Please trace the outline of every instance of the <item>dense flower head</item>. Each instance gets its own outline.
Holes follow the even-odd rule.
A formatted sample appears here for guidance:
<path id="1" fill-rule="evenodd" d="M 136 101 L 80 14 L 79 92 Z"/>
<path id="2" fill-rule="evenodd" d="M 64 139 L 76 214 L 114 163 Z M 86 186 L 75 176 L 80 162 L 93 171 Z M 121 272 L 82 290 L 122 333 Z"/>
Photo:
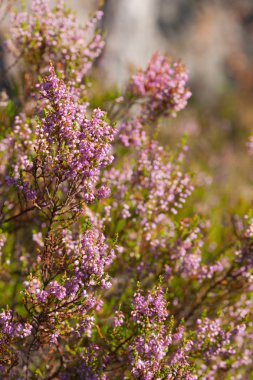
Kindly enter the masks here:
<path id="1" fill-rule="evenodd" d="M 168 57 L 155 53 L 152 57 L 146 69 L 144 70 L 140 70 L 138 74 L 133 75 L 130 84 L 130 91 L 132 91 L 133 95 L 143 99 L 143 114 L 144 119 L 156 119 L 157 117 L 169 115 L 176 116 L 177 112 L 185 108 L 188 99 L 191 95 L 190 91 L 185 87 L 188 80 L 188 76 L 182 63 L 178 62 L 171 62 Z"/>
<path id="2" fill-rule="evenodd" d="M 59 285 L 57 281 L 52 281 L 47 288 L 47 292 L 49 295 L 53 295 L 55 297 L 60 301 L 65 298 L 66 294 L 66 290 L 64 286 Z"/>
<path id="3" fill-rule="evenodd" d="M 151 324 L 155 320 L 160 321 L 164 321 L 168 316 L 167 304 L 162 289 L 157 288 L 154 292 L 149 292 L 147 296 L 143 295 L 141 291 L 137 291 L 134 295 L 133 304 L 134 304 L 134 308 L 132 312 L 132 317 L 137 323 L 141 323 L 141 321 L 147 317 Z"/>
<path id="4" fill-rule="evenodd" d="M 27 322 L 26 323 L 18 322 L 13 318 L 13 314 L 11 310 L 6 310 L 0 313 L 0 328 L 2 332 L 10 336 L 14 336 L 22 338 L 24 338 L 30 335 L 32 330 L 32 326 Z"/>
<path id="5" fill-rule="evenodd" d="M 53 9 L 51 9 L 48 0 L 33 0 L 31 3 L 31 10 L 15 13 L 14 12 L 12 21 L 13 25 L 11 34 L 7 44 L 12 53 L 18 57 L 22 57 L 26 64 L 36 73 L 45 74 L 50 61 L 55 63 L 58 67 L 64 70 L 66 76 L 70 79 L 81 82 L 86 73 L 90 70 L 93 62 L 100 54 L 104 46 L 104 42 L 100 33 L 92 33 L 96 26 L 97 21 L 101 19 L 103 13 L 99 10 L 85 26 L 80 26 L 75 16 L 68 10 L 63 1 L 58 1 Z"/>
<path id="6" fill-rule="evenodd" d="M 54 178 L 65 193 L 69 191 L 69 186 L 65 183 L 69 179 L 75 179 L 76 183 L 72 191 L 81 194 L 84 201 L 88 203 L 93 201 L 97 198 L 108 196 L 109 192 L 106 186 L 97 187 L 100 170 L 112 162 L 111 145 L 114 135 L 114 129 L 107 123 L 105 113 L 99 109 L 94 109 L 89 119 L 86 104 L 80 102 L 78 89 L 66 85 L 62 80 L 58 78 L 52 66 L 49 75 L 38 85 L 40 96 L 37 112 L 39 116 L 32 120 L 26 119 L 23 114 L 15 118 L 14 130 L 6 140 L 6 145 L 13 153 L 10 161 L 11 167 L 6 177 L 9 185 L 14 185 L 24 196 L 27 201 L 33 201 L 38 198 L 41 188 L 38 184 L 42 176 L 41 173 L 46 173 Z"/>
<path id="7" fill-rule="evenodd" d="M 82 237 L 81 245 L 82 255 L 80 266 L 76 263 L 77 265 L 76 272 L 80 271 L 82 276 L 90 279 L 88 283 L 92 284 L 92 282 L 100 280 L 101 282 L 101 286 L 106 288 L 111 285 L 106 276 L 104 279 L 104 274 L 105 268 L 109 266 L 114 258 L 114 250 L 110 249 L 106 242 L 103 234 L 94 228 L 92 228 L 85 233 Z"/>
<path id="8" fill-rule="evenodd" d="M 166 336 L 164 331 L 159 332 L 155 331 L 156 332 L 151 332 L 146 336 L 140 336 L 136 339 L 131 347 L 134 353 L 131 361 L 132 369 L 131 371 L 135 379 L 136 378 L 140 378 L 144 380 L 150 380 L 157 376 L 160 371 L 161 367 L 161 363 L 167 352 L 170 343 L 170 339 Z"/>
<path id="9" fill-rule="evenodd" d="M 68 177 L 72 178 L 76 177 L 79 173 L 83 176 L 83 180 L 87 182 L 88 189 L 96 180 L 100 169 L 112 162 L 111 147 L 111 143 L 113 139 L 113 128 L 105 121 L 105 113 L 99 109 L 96 109 L 92 112 L 91 119 L 87 118 L 84 106 L 79 104 L 73 89 L 67 87 L 56 75 L 53 68 L 51 68 L 51 73 L 42 83 L 40 87 L 40 92 L 42 97 L 45 101 L 45 109 L 41 111 L 37 128 L 38 145 L 40 148 L 44 165 L 51 169 L 63 182 Z"/>
<path id="10" fill-rule="evenodd" d="M 157 288 L 153 293 L 149 292 L 146 298 L 140 290 L 134 296 L 134 308 L 131 317 L 141 328 L 133 339 L 129 346 L 129 358 L 132 369 L 131 370 L 134 378 L 137 377 L 144 380 L 149 380 L 162 377 L 168 379 L 174 379 L 175 374 L 180 374 L 182 379 L 195 379 L 197 378 L 191 370 L 189 356 L 194 343 L 190 340 L 186 341 L 184 338 L 184 328 L 181 324 L 178 328 L 174 329 L 173 324 L 173 320 L 169 320 L 168 306 L 165 300 L 163 292 L 161 288 Z"/>

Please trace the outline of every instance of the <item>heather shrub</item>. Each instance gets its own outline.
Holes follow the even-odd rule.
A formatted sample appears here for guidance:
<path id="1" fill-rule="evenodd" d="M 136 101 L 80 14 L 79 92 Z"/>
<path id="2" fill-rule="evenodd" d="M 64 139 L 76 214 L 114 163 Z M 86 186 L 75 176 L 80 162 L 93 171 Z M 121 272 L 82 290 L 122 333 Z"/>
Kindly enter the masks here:
<path id="1" fill-rule="evenodd" d="M 188 76 L 183 64 L 156 53 L 152 57 L 147 67 L 132 75 L 123 93 L 102 104 L 106 109 L 95 108 L 91 85 L 92 68 L 104 44 L 96 23 L 102 16 L 100 9 L 86 26 L 79 26 L 72 12 L 61 2 L 51 9 L 47 0 L 33 0 L 31 11 L 15 12 L 7 47 L 21 62 L 19 90 L 15 104 L 11 97 L 2 110 L 0 152 L 0 250 L 1 256 L 0 371 L 2 379 L 186 379 L 251 379 L 252 365 L 252 254 L 253 220 L 250 212 L 238 222 L 233 237 L 224 237 L 224 243 L 213 251 L 207 238 L 209 223 L 191 207 L 185 207 L 194 191 L 194 175 L 187 167 L 187 141 L 184 137 L 173 149 L 159 143 L 159 126 L 161 118 L 175 117 L 186 105 L 191 94 L 187 86 Z"/>

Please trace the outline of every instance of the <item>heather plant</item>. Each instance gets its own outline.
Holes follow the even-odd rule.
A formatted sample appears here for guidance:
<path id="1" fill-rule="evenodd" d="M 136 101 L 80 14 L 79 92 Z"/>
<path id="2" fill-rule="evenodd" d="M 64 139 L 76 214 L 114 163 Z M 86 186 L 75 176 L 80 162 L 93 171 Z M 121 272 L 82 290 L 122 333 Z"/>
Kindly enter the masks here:
<path id="1" fill-rule="evenodd" d="M 17 59 L 22 57 L 25 63 L 29 64 L 29 74 L 36 78 L 41 74 L 45 74 L 48 68 L 50 61 L 54 62 L 56 68 L 60 68 L 64 70 L 65 75 L 69 80 L 72 79 L 74 84 L 81 83 L 85 75 L 91 67 L 94 60 L 99 56 L 104 45 L 103 39 L 100 33 L 92 33 L 97 23 L 101 18 L 103 13 L 99 9 L 84 27 L 79 25 L 74 14 L 67 8 L 63 1 L 58 1 L 54 8 L 51 9 L 48 2 L 39 0 L 32 1 L 31 9 L 13 13 L 11 21 L 13 24 L 9 39 L 6 42 L 8 48 Z"/>
<path id="2" fill-rule="evenodd" d="M 21 72 L 27 80 L 19 95 L 23 98 L 11 112 L 7 103 L 1 127 L 0 202 L 1 311 L 0 316 L 0 371 L 2 379 L 141 379 L 145 380 L 160 379 L 252 379 L 252 251 L 253 225 L 251 212 L 237 224 L 229 245 L 223 245 L 214 251 L 208 245 L 208 221 L 185 207 L 194 189 L 194 174 L 187 171 L 187 142 L 185 138 L 173 149 L 159 144 L 159 122 L 162 117 L 173 117 L 186 106 L 190 93 L 187 87 L 187 73 L 183 64 L 156 53 L 145 70 L 141 70 L 132 76 L 121 96 L 115 95 L 105 110 L 92 107 L 88 74 L 103 45 L 102 38 L 94 23 L 103 15 L 99 10 L 86 27 L 79 26 L 73 14 L 62 2 L 53 8 L 45 0 L 33 1 L 30 12 L 15 13 L 13 27 L 6 45 L 22 62 Z M 87 36 L 93 29 L 94 33 L 87 41 Z"/>

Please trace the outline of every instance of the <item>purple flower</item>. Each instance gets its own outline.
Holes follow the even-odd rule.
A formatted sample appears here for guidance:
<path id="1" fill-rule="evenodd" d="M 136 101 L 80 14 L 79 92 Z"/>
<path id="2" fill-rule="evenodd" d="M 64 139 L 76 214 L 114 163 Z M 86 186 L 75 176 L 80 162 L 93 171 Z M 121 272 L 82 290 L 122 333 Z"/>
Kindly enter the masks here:
<path id="1" fill-rule="evenodd" d="M 35 75 L 44 74 L 51 61 L 60 68 L 64 70 L 65 76 L 75 82 L 81 83 L 84 77 L 90 69 L 94 61 L 100 54 L 104 46 L 104 41 L 100 34 L 95 32 L 97 22 L 101 19 L 103 12 L 97 11 L 85 27 L 79 24 L 73 13 L 68 10 L 63 1 L 58 1 L 56 6 L 51 10 L 48 0 L 33 0 L 31 6 L 31 10 L 26 12 L 13 13 L 12 18 L 12 28 L 7 45 L 8 49 L 16 56 L 22 55 L 23 60 L 30 65 L 30 69 L 35 71 Z"/>
<path id="2" fill-rule="evenodd" d="M 63 300 L 66 296 L 66 288 L 58 284 L 57 281 L 51 281 L 47 288 L 47 292 L 48 294 L 53 296 L 57 298 L 59 301 Z"/>
<path id="3" fill-rule="evenodd" d="M 142 119 L 146 120 L 154 120 L 158 117 L 169 115 L 176 117 L 177 112 L 185 108 L 188 99 L 191 95 L 190 91 L 185 87 L 188 77 L 183 64 L 179 62 L 172 63 L 167 57 L 155 53 L 152 57 L 146 69 L 144 70 L 140 70 L 138 74 L 134 75 L 130 83 L 130 91 L 137 97 L 143 98 L 144 102 L 142 107 L 143 111 Z"/>

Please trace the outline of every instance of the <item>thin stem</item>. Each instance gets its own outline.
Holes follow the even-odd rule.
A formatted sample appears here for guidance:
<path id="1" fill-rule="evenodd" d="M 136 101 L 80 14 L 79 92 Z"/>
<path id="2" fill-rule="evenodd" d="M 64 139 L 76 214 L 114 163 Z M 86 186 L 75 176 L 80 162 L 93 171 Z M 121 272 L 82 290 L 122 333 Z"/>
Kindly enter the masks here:
<path id="1" fill-rule="evenodd" d="M 9 222 L 16 219 L 21 216 L 37 208 L 35 207 L 37 206 L 33 206 L 31 207 L 26 209 L 21 211 L 21 212 L 15 215 L 4 220 L 3 221 L 1 224 L 1 225 Z"/>

